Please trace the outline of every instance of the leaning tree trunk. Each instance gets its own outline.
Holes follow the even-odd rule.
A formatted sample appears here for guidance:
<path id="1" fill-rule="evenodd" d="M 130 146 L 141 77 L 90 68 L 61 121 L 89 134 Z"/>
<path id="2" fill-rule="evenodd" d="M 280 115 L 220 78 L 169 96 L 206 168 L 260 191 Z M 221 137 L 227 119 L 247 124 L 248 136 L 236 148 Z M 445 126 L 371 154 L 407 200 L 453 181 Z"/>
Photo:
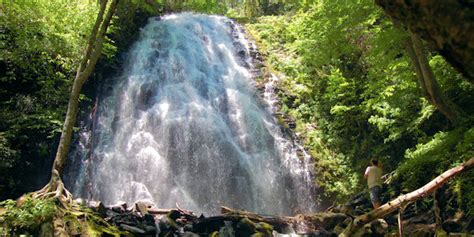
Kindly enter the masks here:
<path id="1" fill-rule="evenodd" d="M 455 123 L 459 122 L 460 117 L 460 113 L 456 107 L 452 102 L 448 100 L 441 90 L 437 82 L 433 72 L 429 64 L 426 51 L 421 41 L 418 36 L 411 32 L 410 33 L 410 39 L 407 44 L 407 51 L 409 55 L 413 65 L 416 74 L 418 79 L 418 84 L 419 84 L 424 95 L 428 100 L 432 104 L 444 115 L 448 118 L 451 123 Z"/>
<path id="2" fill-rule="evenodd" d="M 75 78 L 73 82 L 72 89 L 69 100 L 67 110 L 65 121 L 62 129 L 62 133 L 53 165 L 51 180 L 45 187 L 34 194 L 33 197 L 51 197 L 65 199 L 67 200 L 71 198 L 69 192 L 64 187 L 61 176 L 70 146 L 73 132 L 73 128 L 75 124 L 78 111 L 80 93 L 83 85 L 92 73 L 101 54 L 102 47 L 106 32 L 111 20 L 117 6 L 118 0 L 112 0 L 110 4 L 107 4 L 109 0 L 102 0 L 100 3 L 100 8 L 90 36 L 88 40 L 87 48 L 78 68 Z"/>
<path id="3" fill-rule="evenodd" d="M 406 205 L 419 199 L 427 196 L 436 190 L 452 178 L 459 174 L 467 171 L 474 168 L 474 157 L 473 157 L 461 165 L 446 171 L 422 187 L 408 194 L 402 195 L 395 199 L 375 209 L 368 213 L 359 216 L 355 218 L 351 224 L 338 236 L 341 237 L 346 237 L 350 236 L 366 224 L 374 220 L 382 217 L 398 209 L 404 205 Z"/>

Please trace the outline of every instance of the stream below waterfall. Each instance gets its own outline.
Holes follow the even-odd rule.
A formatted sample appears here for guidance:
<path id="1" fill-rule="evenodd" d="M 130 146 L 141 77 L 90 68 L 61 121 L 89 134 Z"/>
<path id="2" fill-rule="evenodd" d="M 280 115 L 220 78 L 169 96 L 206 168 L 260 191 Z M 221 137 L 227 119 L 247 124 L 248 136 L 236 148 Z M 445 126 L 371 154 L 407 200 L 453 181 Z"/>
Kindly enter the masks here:
<path id="1" fill-rule="evenodd" d="M 71 151 L 65 179 L 69 189 L 78 197 L 90 200 L 99 200 L 107 205 L 123 202 L 149 201 L 161 208 L 174 208 L 178 203 L 181 208 L 215 215 L 222 205 L 264 214 L 289 215 L 299 212 L 310 212 L 316 210 L 311 173 L 310 156 L 296 154 L 301 148 L 286 135 L 272 114 L 274 109 L 272 105 L 275 95 L 271 94 L 272 84 L 267 84 L 265 96 L 256 89 L 253 73 L 255 69 L 251 53 L 253 45 L 246 40 L 242 27 L 225 17 L 184 13 L 149 19 L 148 25 L 141 30 L 141 36 L 127 54 L 126 62 L 112 84 L 101 85 L 94 114 L 78 135 Z"/>

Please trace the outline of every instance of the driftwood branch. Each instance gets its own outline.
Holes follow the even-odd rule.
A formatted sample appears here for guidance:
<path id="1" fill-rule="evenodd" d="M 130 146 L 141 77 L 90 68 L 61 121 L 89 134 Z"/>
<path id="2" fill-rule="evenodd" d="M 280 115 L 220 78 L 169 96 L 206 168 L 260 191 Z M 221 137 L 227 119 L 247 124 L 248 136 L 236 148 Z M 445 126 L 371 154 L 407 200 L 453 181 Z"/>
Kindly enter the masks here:
<path id="1" fill-rule="evenodd" d="M 429 195 L 439 188 L 455 176 L 474 168 L 474 157 L 473 157 L 461 165 L 450 169 L 446 171 L 422 187 L 414 191 L 407 194 L 402 195 L 391 201 L 375 209 L 370 212 L 357 217 L 353 221 L 339 236 L 342 237 L 346 237 L 351 236 L 351 234 L 358 230 L 366 224 L 374 220 L 382 217 L 393 212 L 398 209 L 403 205 L 413 202 L 417 200 L 425 197 Z"/>

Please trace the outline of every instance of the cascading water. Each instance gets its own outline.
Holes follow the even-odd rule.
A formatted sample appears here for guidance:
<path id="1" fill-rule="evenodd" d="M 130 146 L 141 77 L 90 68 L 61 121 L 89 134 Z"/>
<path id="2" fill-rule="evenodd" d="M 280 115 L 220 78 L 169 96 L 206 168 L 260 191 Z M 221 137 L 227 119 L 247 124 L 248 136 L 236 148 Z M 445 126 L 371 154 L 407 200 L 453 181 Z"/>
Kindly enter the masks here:
<path id="1" fill-rule="evenodd" d="M 312 211 L 315 206 L 311 193 L 312 187 L 309 172 L 308 157 L 297 156 L 298 147 L 285 137 L 272 114 L 271 94 L 266 93 L 264 99 L 259 97 L 250 73 L 253 69 L 248 42 L 244 38 L 241 28 L 225 17 L 183 13 L 150 20 L 149 24 L 143 29 L 141 37 L 128 54 L 128 63 L 105 97 L 101 98 L 96 113 L 92 131 L 85 132 L 71 155 L 73 163 L 68 175 L 69 185 L 77 197 L 99 200 L 109 205 L 122 201 L 133 203 L 140 200 L 150 201 L 162 208 L 172 208 L 178 203 L 180 207 L 209 214 L 215 214 L 221 205 L 269 214 L 292 214 L 298 211 Z"/>

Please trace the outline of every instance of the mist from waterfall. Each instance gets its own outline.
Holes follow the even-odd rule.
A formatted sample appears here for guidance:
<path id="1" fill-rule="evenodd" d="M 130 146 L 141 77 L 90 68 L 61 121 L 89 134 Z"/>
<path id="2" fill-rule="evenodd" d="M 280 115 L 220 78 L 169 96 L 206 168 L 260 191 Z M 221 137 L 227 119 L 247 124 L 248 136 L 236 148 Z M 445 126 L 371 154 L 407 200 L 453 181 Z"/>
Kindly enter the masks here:
<path id="1" fill-rule="evenodd" d="M 177 202 L 181 208 L 215 215 L 222 205 L 267 214 L 291 214 L 301 211 L 308 212 L 315 209 L 313 189 L 310 172 L 309 157 L 297 154 L 298 146 L 288 139 L 272 114 L 272 95 L 260 96 L 252 77 L 253 67 L 249 45 L 240 26 L 225 17 L 183 13 L 150 19 L 149 24 L 142 30 L 140 38 L 130 50 L 119 77 L 114 79 L 112 85 L 103 85 L 99 95 L 98 104 L 92 121 L 92 129 L 83 131 L 71 154 L 70 165 L 67 175 L 68 185 L 76 196 L 91 200 L 99 200 L 108 205 L 123 201 L 131 203 L 141 200 L 153 202 L 160 208 L 174 208 Z"/>

